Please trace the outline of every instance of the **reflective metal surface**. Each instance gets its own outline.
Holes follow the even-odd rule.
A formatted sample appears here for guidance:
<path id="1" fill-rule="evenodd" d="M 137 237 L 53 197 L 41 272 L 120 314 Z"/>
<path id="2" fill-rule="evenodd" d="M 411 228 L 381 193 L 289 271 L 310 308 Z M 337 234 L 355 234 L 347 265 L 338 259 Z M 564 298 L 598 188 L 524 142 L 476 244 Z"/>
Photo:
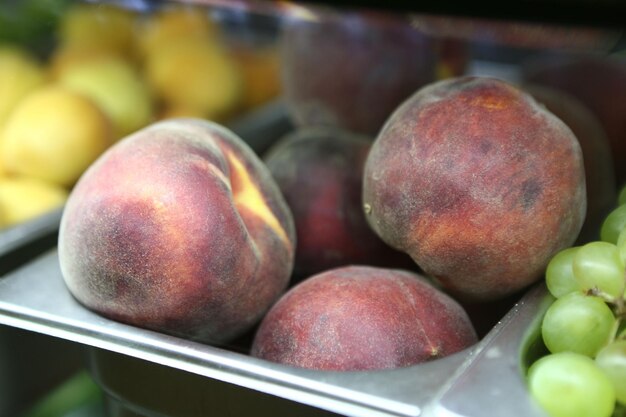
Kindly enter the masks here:
<path id="1" fill-rule="evenodd" d="M 20 247 L 58 231 L 61 216 L 62 212 L 61 208 L 27 222 L 8 228 L 0 230 L 0 259 Z"/>
<path id="2" fill-rule="evenodd" d="M 526 336 L 536 322 L 539 312 L 546 307 L 545 290 L 541 286 L 528 293 L 492 331 L 477 346 L 444 359 L 397 370 L 365 372 L 324 372 L 299 369 L 267 362 L 230 349 L 209 346 L 108 320 L 87 310 L 70 295 L 63 282 L 56 250 L 52 250 L 24 267 L 0 279 L 0 323 L 61 338 L 107 351 L 122 354 L 121 358 L 133 358 L 170 369 L 186 377 L 199 376 L 210 379 L 208 385 L 218 382 L 222 390 L 250 390 L 318 409 L 353 417 L 378 416 L 446 416 L 451 415 L 472 416 L 542 416 L 527 397 L 521 370 L 521 352 Z M 109 389 L 124 403 L 125 387 L 110 385 Z M 142 389 L 150 390 L 151 384 L 164 382 L 142 378 Z M 127 367 L 120 367 L 120 372 L 128 372 L 124 380 L 134 377 Z M 150 410 L 150 404 L 137 405 Z M 164 411 L 152 410 L 160 416 Z"/>

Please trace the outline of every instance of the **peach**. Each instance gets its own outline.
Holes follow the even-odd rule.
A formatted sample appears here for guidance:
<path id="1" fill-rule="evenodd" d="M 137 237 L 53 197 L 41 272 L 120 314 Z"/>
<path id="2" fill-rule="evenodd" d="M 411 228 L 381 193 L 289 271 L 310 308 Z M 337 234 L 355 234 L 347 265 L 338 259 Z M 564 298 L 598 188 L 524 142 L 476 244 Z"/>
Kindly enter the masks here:
<path id="1" fill-rule="evenodd" d="M 298 129 L 286 136 L 273 147 L 263 159 L 284 195 L 294 217 L 298 244 L 296 249 L 294 271 L 294 282 L 330 268 L 352 264 L 362 264 L 382 266 L 406 266 L 414 264 L 408 256 L 391 248 L 375 235 L 367 223 L 362 209 L 361 196 L 363 165 L 372 142 L 371 138 L 330 127 Z"/>
<path id="2" fill-rule="evenodd" d="M 527 63 L 523 69 L 523 77 L 526 82 L 539 84 L 563 91 L 578 99 L 592 111 L 602 124 L 610 143 L 617 185 L 620 186 L 626 183 L 626 120 L 624 116 L 626 110 L 623 104 L 623 99 L 626 95 L 626 61 L 622 58 L 611 58 L 596 56 L 556 56 L 538 58 Z"/>
<path id="3" fill-rule="evenodd" d="M 501 80 L 477 77 L 460 77 L 437 82 L 420 90 L 395 111 L 372 146 L 364 170 L 363 203 L 369 224 L 383 240 L 396 249 L 407 252 L 423 270 L 459 299 L 481 301 L 498 299 L 519 291 L 540 278 L 550 258 L 559 250 L 572 244 L 578 235 L 586 213 L 585 178 L 581 148 L 571 129 L 527 94 Z"/>
<path id="4" fill-rule="evenodd" d="M 566 92 L 544 86 L 527 84 L 523 86 L 524 90 L 532 95 L 538 101 L 570 127 L 580 143 L 583 156 L 586 182 L 587 210 L 586 218 L 578 238 L 578 242 L 586 242 L 599 239 L 599 232 L 603 221 L 614 207 L 617 200 L 617 188 L 616 188 L 610 143 L 598 118 L 580 101 Z"/>
<path id="5" fill-rule="evenodd" d="M 423 85 L 434 80 L 436 60 L 434 42 L 405 21 L 380 14 L 351 13 L 343 15 L 339 18 L 323 17 L 316 21 L 297 20 L 287 25 L 284 33 L 281 53 L 283 89 L 288 110 L 296 125 L 305 127 L 321 125 L 338 127 L 358 133 L 375 135 L 396 106 Z"/>
<path id="6" fill-rule="evenodd" d="M 350 266 L 330 270 L 307 279 L 291 289 L 275 304 L 264 318 L 253 340 L 251 355 L 270 361 L 303 368 L 342 371 L 372 370 L 404 367 L 444 357 L 469 347 L 477 341 L 475 332 L 464 310 L 455 300 L 437 289 L 419 275 L 401 270 L 359 266 Z"/>
<path id="7" fill-rule="evenodd" d="M 247 145 L 230 131 L 216 124 L 198 119 L 176 119 L 153 124 L 123 139 L 112 147 L 85 172 L 70 195 L 62 218 L 59 235 L 59 258 L 64 279 L 70 292 L 86 307 L 106 317 L 141 327 L 209 343 L 222 343 L 233 339 L 251 328 L 286 288 L 293 266 L 295 235 L 292 216 L 280 192 L 266 168 Z"/>

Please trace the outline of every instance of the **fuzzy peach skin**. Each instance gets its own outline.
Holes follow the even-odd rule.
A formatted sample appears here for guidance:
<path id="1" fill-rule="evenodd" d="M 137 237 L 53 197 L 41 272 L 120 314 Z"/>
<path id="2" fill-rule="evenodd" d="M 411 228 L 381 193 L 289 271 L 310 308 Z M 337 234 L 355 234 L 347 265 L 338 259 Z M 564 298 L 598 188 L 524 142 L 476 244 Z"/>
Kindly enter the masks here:
<path id="1" fill-rule="evenodd" d="M 407 271 L 363 266 L 348 266 L 327 271 L 309 278 L 291 289 L 276 303 L 264 318 L 254 337 L 250 355 L 270 361 L 308 369 L 342 371 L 374 370 L 404 367 L 447 356 L 473 345 L 478 339 L 466 313 L 456 301 L 433 286 L 421 276 Z"/>
<path id="2" fill-rule="evenodd" d="M 363 167 L 373 139 L 332 127 L 297 129 L 283 138 L 262 158 L 282 192 L 294 217 L 298 244 L 296 248 L 293 283 L 314 274 L 335 267 L 353 264 L 404 267 L 416 266 L 410 257 L 389 247 L 370 228 L 363 213 L 361 201 Z"/>
<path id="3" fill-rule="evenodd" d="M 153 124 L 124 139 L 109 150 L 87 170 L 72 192 L 62 217 L 59 236 L 59 257 L 65 283 L 73 295 L 88 308 L 109 318 L 138 326 L 209 343 L 221 343 L 231 340 L 254 325 L 286 288 L 293 266 L 295 235 L 292 216 L 281 194 L 264 165 L 242 140 L 221 126 L 197 119 L 178 119 Z"/>
<path id="4" fill-rule="evenodd" d="M 600 239 L 599 233 L 602 224 L 607 215 L 614 209 L 617 199 L 617 190 L 610 142 L 598 118 L 580 101 L 573 96 L 563 91 L 546 86 L 526 84 L 522 88 L 570 127 L 577 138 L 581 147 L 584 163 L 586 184 L 587 204 L 586 218 L 577 240 L 577 244 Z"/>
<path id="5" fill-rule="evenodd" d="M 416 93 L 393 113 L 373 145 L 365 165 L 363 202 L 369 225 L 390 245 L 409 254 L 424 271 L 440 282 L 447 291 L 464 300 L 494 300 L 518 291 L 540 278 L 549 260 L 557 251 L 572 244 L 580 231 L 586 212 L 585 176 L 580 145 L 571 130 L 559 119 L 536 102 L 531 96 L 504 82 L 492 78 L 460 77 L 431 84 Z"/>

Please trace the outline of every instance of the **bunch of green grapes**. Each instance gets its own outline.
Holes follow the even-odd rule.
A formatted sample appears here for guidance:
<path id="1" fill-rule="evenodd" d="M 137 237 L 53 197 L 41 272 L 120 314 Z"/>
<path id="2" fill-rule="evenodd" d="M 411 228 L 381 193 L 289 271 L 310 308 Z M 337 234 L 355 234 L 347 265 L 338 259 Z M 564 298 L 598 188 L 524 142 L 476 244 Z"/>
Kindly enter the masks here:
<path id="1" fill-rule="evenodd" d="M 600 231 L 600 240 L 563 250 L 552 258 L 546 270 L 546 285 L 555 300 L 547 310 L 542 322 L 541 331 L 544 343 L 550 353 L 532 364 L 528 372 L 529 392 L 552 417 L 611 417 L 617 408 L 626 407 L 626 186 L 619 193 L 618 206 L 605 218 Z"/>

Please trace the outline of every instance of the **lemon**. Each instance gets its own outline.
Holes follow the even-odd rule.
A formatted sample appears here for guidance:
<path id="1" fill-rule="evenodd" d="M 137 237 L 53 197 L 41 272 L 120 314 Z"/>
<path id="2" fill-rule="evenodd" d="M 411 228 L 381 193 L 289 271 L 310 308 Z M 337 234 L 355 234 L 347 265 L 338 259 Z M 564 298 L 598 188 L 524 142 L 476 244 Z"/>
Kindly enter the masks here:
<path id="1" fill-rule="evenodd" d="M 257 107 L 279 96 L 281 92 L 280 69 L 280 61 L 277 47 L 273 45 L 257 47 L 251 46 L 234 48 L 232 55 L 236 61 L 241 72 L 243 79 L 244 90 L 241 105 L 242 109 L 249 110 Z"/>
<path id="2" fill-rule="evenodd" d="M 181 105 L 164 105 L 161 109 L 157 116 L 158 120 L 162 120 L 176 118 L 205 118 L 206 115 L 201 111 L 197 109 L 191 108 L 186 108 Z"/>
<path id="3" fill-rule="evenodd" d="M 0 177 L 0 227 L 9 227 L 27 221 L 51 211 L 62 206 L 68 198 L 68 192 L 65 188 L 36 179 L 25 177 Z"/>
<path id="4" fill-rule="evenodd" d="M 94 60 L 110 57 L 122 59 L 128 59 L 124 55 L 110 51 L 93 49 L 86 49 L 77 47 L 70 45 L 60 45 L 51 51 L 47 65 L 48 72 L 52 80 L 58 80 L 66 70 L 71 69 L 78 65 Z"/>
<path id="5" fill-rule="evenodd" d="M 0 162 L 8 173 L 19 174 L 36 178 L 63 186 L 72 186 L 82 173 L 112 142 L 110 121 L 99 107 L 83 95 L 59 86 L 46 86 L 34 91 L 22 99 L 6 122 L 0 141 Z"/>
<path id="6" fill-rule="evenodd" d="M 59 77 L 59 83 L 92 99 L 107 113 L 113 123 L 116 139 L 126 136 L 151 122 L 153 118 L 153 103 L 150 91 L 139 72 L 130 61 L 119 57 L 107 56 L 101 56 L 66 67 Z"/>
<path id="7" fill-rule="evenodd" d="M 166 107 L 181 108 L 188 109 L 207 118 L 214 119 L 219 118 L 229 113 L 238 105 L 242 92 L 242 79 L 234 59 L 216 42 L 204 37 L 179 38 L 176 42 L 167 42 L 149 56 L 146 63 L 146 74 L 150 84 L 155 92 L 165 103 Z"/>
<path id="8" fill-rule="evenodd" d="M 186 5 L 177 5 L 162 9 L 152 14 L 147 15 L 141 20 L 137 26 L 136 35 L 136 42 L 139 53 L 143 57 L 147 56 L 161 48 L 165 43 L 172 42 L 176 42 L 178 39 L 192 37 L 214 37 L 217 32 L 216 26 L 205 8 Z"/>
<path id="9" fill-rule="evenodd" d="M 45 83 L 45 71 L 38 61 L 25 50 L 19 47 L 5 45 L 0 47 L 0 127 L 3 125 L 12 110 L 23 96 Z"/>
<path id="10" fill-rule="evenodd" d="M 58 34 L 58 43 L 64 47 L 68 46 L 80 50 L 105 51 L 131 57 L 134 55 L 134 34 L 136 17 L 134 12 L 113 5 L 101 4 L 83 4 L 74 4 L 63 15 L 59 25 Z"/>

